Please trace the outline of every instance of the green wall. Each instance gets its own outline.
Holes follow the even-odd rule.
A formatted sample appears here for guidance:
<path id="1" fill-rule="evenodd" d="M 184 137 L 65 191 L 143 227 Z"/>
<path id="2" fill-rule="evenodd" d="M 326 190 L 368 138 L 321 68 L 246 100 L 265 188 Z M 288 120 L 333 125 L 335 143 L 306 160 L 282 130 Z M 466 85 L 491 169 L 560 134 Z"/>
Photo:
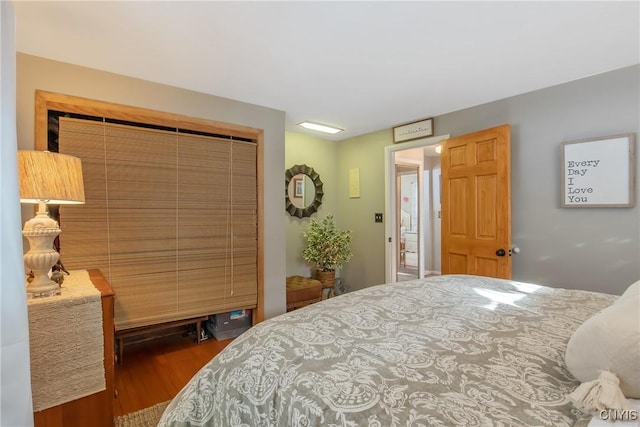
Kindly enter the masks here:
<path id="1" fill-rule="evenodd" d="M 352 230 L 352 241 L 353 257 L 337 275 L 343 278 L 347 287 L 350 291 L 363 288 L 374 284 L 383 283 L 385 271 L 384 260 L 384 223 L 374 223 L 374 212 L 384 212 L 384 147 L 389 144 L 392 138 L 392 130 L 386 130 L 379 132 L 338 142 L 325 140 L 321 138 L 285 131 L 285 165 L 287 169 L 297 164 L 305 164 L 314 168 L 319 174 L 324 184 L 324 198 L 318 212 L 310 218 L 297 218 L 291 216 L 283 210 L 286 220 L 286 242 L 287 276 L 296 275 L 311 276 L 311 269 L 300 256 L 304 245 L 302 234 L 307 227 L 311 219 L 319 219 L 332 212 L 339 228 Z M 349 171 L 353 168 L 359 168 L 360 178 L 360 198 L 349 198 Z M 284 191 L 284 172 L 281 183 Z"/>
<path id="2" fill-rule="evenodd" d="M 287 276 L 298 275 L 311 276 L 311 269 L 300 256 L 304 246 L 303 233 L 312 218 L 317 220 L 332 212 L 339 225 L 338 198 L 339 193 L 338 185 L 337 142 L 325 140 L 317 137 L 285 131 L 285 170 L 297 164 L 305 164 L 313 169 L 318 173 L 323 184 L 324 196 L 318 212 L 307 218 L 299 218 L 289 215 L 285 210 L 284 196 L 285 182 L 284 169 L 282 173 L 281 186 L 283 191 L 281 200 L 282 212 L 285 217 L 286 241 L 286 270 Z"/>
<path id="3" fill-rule="evenodd" d="M 388 129 L 370 134 L 338 142 L 339 190 L 339 225 L 343 228 L 351 230 L 353 234 L 352 241 L 353 257 L 343 270 L 342 275 L 346 287 L 351 291 L 383 283 L 385 278 L 385 230 L 384 223 L 374 223 L 374 213 L 385 213 L 384 147 L 392 144 L 392 130 Z M 360 180 L 360 198 L 349 198 L 349 169 L 359 168 Z"/>

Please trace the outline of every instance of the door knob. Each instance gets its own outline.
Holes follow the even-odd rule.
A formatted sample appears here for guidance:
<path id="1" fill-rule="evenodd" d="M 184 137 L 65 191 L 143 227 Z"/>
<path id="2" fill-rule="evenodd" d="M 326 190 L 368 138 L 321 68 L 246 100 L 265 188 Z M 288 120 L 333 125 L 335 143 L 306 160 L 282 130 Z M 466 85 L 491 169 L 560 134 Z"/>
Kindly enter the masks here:
<path id="1" fill-rule="evenodd" d="M 501 248 L 496 251 L 496 255 L 502 257 L 506 255 L 506 251 L 505 250 Z"/>

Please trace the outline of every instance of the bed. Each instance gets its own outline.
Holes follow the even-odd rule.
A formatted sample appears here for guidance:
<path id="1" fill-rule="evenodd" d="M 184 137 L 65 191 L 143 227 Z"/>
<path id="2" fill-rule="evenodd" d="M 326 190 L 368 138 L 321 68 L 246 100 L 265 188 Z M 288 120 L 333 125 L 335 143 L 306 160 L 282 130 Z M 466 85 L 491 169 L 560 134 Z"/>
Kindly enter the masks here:
<path id="1" fill-rule="evenodd" d="M 450 275 L 372 287 L 333 298 L 262 322 L 237 338 L 200 370 L 170 403 L 162 417 L 159 426 L 351 426 L 389 427 L 396 426 L 570 426 L 585 418 L 565 397 L 580 384 L 566 368 L 563 357 L 572 332 L 586 320 L 615 301 L 615 296 L 585 291 L 561 289 L 477 276 Z"/>

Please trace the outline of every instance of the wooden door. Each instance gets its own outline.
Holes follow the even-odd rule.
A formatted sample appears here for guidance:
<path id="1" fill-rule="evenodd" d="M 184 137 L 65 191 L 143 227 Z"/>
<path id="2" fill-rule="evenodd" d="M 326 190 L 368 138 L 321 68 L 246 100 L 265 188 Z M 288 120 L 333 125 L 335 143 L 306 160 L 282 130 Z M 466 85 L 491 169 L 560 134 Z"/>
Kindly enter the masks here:
<path id="1" fill-rule="evenodd" d="M 511 278 L 511 264 L 510 251 L 511 245 L 510 184 L 510 126 L 508 124 L 445 140 L 441 156 L 442 168 L 442 274 L 470 274 L 502 278 Z"/>

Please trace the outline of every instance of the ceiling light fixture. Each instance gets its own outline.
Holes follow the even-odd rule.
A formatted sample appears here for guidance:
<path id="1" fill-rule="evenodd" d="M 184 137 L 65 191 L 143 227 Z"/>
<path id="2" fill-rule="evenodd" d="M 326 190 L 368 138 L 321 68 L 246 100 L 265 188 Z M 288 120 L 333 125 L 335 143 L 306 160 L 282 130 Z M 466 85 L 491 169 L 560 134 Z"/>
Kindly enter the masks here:
<path id="1" fill-rule="evenodd" d="M 435 148 L 435 152 L 439 154 L 440 154 L 442 150 L 442 146 L 439 144 L 434 147 Z"/>
<path id="2" fill-rule="evenodd" d="M 305 121 L 298 124 L 298 125 L 308 129 L 327 133 L 334 134 L 338 133 L 344 130 L 344 129 L 337 128 L 312 122 Z"/>

